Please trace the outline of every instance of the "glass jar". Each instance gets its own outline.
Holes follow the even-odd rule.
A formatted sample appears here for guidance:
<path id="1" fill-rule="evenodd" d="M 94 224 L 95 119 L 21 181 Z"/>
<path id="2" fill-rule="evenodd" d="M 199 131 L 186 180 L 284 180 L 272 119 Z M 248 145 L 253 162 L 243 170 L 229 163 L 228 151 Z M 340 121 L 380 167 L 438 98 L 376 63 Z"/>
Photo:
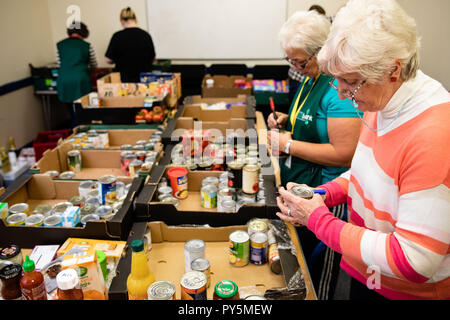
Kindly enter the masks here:
<path id="1" fill-rule="evenodd" d="M 84 299 L 82 288 L 81 290 L 78 274 L 74 269 L 66 269 L 60 272 L 59 272 L 56 278 L 58 288 L 57 290 L 58 300 L 83 300 Z"/>
<path id="2" fill-rule="evenodd" d="M 21 265 L 13 263 L 8 264 L 4 264 L 2 268 L 1 266 L 0 273 L 0 279 L 2 284 L 1 293 L 1 297 L 5 300 L 22 300 L 22 294 L 20 285 L 20 281 L 22 276 L 22 269 Z"/>
<path id="3" fill-rule="evenodd" d="M 214 291 L 213 300 L 240 300 L 240 298 L 238 290 L 238 286 L 233 281 L 229 280 L 223 280 L 218 282 L 215 286 Z"/>
<path id="4" fill-rule="evenodd" d="M 0 262 L 3 261 L 9 261 L 15 264 L 23 265 L 23 257 L 20 246 L 15 245 L 11 245 L 6 247 L 0 248 Z"/>

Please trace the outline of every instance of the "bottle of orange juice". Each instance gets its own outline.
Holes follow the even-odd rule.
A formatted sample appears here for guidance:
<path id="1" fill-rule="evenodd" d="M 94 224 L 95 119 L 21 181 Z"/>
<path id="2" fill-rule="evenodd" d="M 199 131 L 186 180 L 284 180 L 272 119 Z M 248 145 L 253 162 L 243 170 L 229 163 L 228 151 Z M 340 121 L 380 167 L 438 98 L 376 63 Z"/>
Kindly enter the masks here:
<path id="1" fill-rule="evenodd" d="M 144 250 L 144 244 L 142 240 L 134 240 L 131 245 L 132 251 L 131 273 L 128 277 L 127 281 L 127 285 L 128 293 L 129 300 L 142 300 L 147 298 L 147 289 L 155 280 L 154 276 L 148 265 L 147 258 L 146 254 Z"/>

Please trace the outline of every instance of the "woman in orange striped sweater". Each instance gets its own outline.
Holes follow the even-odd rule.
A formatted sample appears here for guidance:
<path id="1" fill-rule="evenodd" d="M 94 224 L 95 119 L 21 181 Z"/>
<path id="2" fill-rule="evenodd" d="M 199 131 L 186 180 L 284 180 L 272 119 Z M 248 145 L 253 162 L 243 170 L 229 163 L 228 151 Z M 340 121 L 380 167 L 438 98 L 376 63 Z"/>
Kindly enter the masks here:
<path id="1" fill-rule="evenodd" d="M 320 187 L 326 190 L 326 196 L 315 195 L 312 200 L 303 200 L 281 187 L 278 204 L 281 211 L 277 216 L 286 221 L 307 226 L 321 241 L 342 254 L 341 266 L 352 278 L 350 298 L 427 299 L 450 299 L 450 149 L 447 144 L 450 140 L 450 94 L 442 85 L 419 70 L 419 45 L 415 21 L 393 0 L 351 0 L 337 14 L 327 41 L 317 56 L 323 71 L 333 74 L 339 83 L 337 89 L 341 99 L 349 98 L 364 115 L 360 137 L 350 170 L 334 180 Z M 349 217 L 348 223 L 333 217 L 328 208 L 347 201 Z M 293 188 L 291 182 L 286 189 Z"/>

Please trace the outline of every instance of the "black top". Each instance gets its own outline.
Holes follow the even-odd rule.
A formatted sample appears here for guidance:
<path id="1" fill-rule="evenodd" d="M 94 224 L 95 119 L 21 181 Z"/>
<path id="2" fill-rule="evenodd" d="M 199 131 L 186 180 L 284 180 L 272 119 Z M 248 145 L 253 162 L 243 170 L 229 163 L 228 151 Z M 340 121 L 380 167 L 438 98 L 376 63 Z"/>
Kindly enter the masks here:
<path id="1" fill-rule="evenodd" d="M 105 55 L 108 58 L 114 61 L 115 65 L 115 71 L 121 72 L 121 82 L 139 82 L 139 78 L 140 72 L 148 72 L 152 71 L 152 67 L 153 61 L 156 55 L 152 39 L 149 33 L 139 28 L 135 27 L 133 28 L 127 28 L 117 32 L 113 35 Z"/>

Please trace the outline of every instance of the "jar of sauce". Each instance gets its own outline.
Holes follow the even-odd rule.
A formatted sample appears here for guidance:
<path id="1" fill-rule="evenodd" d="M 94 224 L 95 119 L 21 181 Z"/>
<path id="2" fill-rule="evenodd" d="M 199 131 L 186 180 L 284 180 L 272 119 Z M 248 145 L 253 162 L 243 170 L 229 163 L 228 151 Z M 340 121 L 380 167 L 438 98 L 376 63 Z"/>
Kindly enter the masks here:
<path id="1" fill-rule="evenodd" d="M 0 279 L 2 283 L 1 295 L 4 300 L 22 300 L 22 294 L 20 285 L 20 281 L 22 276 L 22 266 L 18 264 L 8 263 L 3 265 L 0 270 Z"/>
<path id="2" fill-rule="evenodd" d="M 233 281 L 229 280 L 223 280 L 218 282 L 215 286 L 214 291 L 213 300 L 240 300 L 240 298 L 238 290 L 238 286 Z"/>
<path id="3" fill-rule="evenodd" d="M 25 300 L 47 300 L 47 294 L 45 286 L 44 278 L 41 272 L 35 270 L 35 265 L 34 261 L 30 259 L 27 254 L 25 261 L 23 264 L 23 268 L 24 274 L 20 281 L 20 285 L 23 296 Z"/>
<path id="4" fill-rule="evenodd" d="M 78 273 L 73 269 L 65 269 L 57 274 L 56 280 L 58 288 L 57 290 L 58 300 L 84 300 L 83 292 L 81 288 Z"/>

